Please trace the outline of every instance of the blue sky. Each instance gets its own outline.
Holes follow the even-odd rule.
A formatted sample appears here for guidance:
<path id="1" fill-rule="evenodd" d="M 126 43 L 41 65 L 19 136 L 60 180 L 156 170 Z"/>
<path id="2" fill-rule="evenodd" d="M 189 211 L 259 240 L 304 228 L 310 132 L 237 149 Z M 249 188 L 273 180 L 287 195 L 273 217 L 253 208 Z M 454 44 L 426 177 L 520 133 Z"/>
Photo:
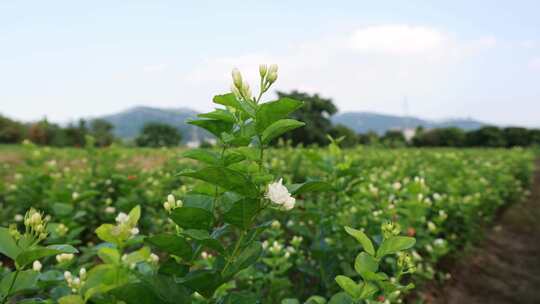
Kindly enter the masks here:
<path id="1" fill-rule="evenodd" d="M 238 67 L 254 82 L 258 63 L 277 63 L 280 67 L 280 75 L 275 87 L 281 90 L 299 89 L 333 98 L 341 111 L 372 111 L 395 114 L 405 114 L 403 99 L 407 98 L 409 114 L 433 119 L 471 117 L 494 123 L 540 126 L 540 1 L 361 1 L 46 1 L 0 1 L 0 113 L 23 120 L 39 119 L 46 115 L 50 120 L 61 121 L 116 112 L 137 105 L 164 107 L 187 107 L 202 111 L 211 109 L 211 96 L 229 90 L 231 68 Z"/>

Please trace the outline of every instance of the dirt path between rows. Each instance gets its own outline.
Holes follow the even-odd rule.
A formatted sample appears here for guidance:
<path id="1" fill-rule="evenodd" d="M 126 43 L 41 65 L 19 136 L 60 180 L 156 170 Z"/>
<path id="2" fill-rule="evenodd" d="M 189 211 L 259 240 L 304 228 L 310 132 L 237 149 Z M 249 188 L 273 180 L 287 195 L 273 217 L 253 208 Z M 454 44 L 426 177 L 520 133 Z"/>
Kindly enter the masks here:
<path id="1" fill-rule="evenodd" d="M 532 193 L 530 197 L 524 202 L 510 206 L 497 221 L 493 228 L 488 230 L 485 239 L 465 258 L 452 267 L 452 279 L 446 282 L 443 287 L 428 291 L 424 295 L 425 302 L 432 304 L 504 304 L 510 303 L 523 304 L 540 304 L 540 159 L 536 164 Z"/>

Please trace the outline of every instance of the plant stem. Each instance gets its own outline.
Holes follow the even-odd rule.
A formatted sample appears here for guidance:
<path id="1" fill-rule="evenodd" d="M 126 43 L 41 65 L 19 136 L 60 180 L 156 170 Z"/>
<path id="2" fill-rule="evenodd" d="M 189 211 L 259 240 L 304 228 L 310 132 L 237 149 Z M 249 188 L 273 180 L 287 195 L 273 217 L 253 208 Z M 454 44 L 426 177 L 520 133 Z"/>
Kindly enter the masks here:
<path id="1" fill-rule="evenodd" d="M 234 248 L 231 258 L 227 260 L 227 262 L 222 271 L 222 274 L 224 274 L 226 270 L 227 270 L 231 263 L 231 261 L 236 259 L 236 256 L 238 253 L 239 248 L 244 239 L 245 235 L 244 231 L 242 231 L 240 237 L 237 241 Z"/>
<path id="2" fill-rule="evenodd" d="M 19 274 L 20 270 L 18 269 L 16 269 L 15 274 L 11 282 L 8 290 L 5 296 L 2 301 L 2 304 L 6 303 L 7 300 L 10 293 L 11 292 L 17 278 Z"/>

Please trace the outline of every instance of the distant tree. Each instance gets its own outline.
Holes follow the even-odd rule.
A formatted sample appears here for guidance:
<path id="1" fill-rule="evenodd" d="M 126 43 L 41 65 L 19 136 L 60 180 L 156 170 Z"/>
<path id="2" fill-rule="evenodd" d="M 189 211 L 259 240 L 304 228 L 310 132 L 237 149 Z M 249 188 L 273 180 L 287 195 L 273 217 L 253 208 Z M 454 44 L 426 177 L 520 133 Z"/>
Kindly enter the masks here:
<path id="1" fill-rule="evenodd" d="M 144 126 L 140 134 L 135 141 L 137 146 L 144 147 L 155 147 L 172 146 L 176 146 L 180 143 L 181 139 L 181 135 L 179 131 L 174 127 L 170 125 L 166 124 L 158 123 L 148 123 L 144 125 Z"/>
<path id="2" fill-rule="evenodd" d="M 304 102 L 304 106 L 296 111 L 290 116 L 293 118 L 306 123 L 306 124 L 303 128 L 299 128 L 287 133 L 282 138 L 286 140 L 291 140 L 294 145 L 300 144 L 307 145 L 315 144 L 320 145 L 328 144 L 327 133 L 328 135 L 333 127 L 329 117 L 337 112 L 337 108 L 331 99 L 323 98 L 317 94 L 312 95 L 307 93 L 300 92 L 295 90 L 289 93 L 281 92 L 277 92 L 279 98 L 287 97 L 302 101 Z"/>
<path id="3" fill-rule="evenodd" d="M 353 130 L 341 124 L 337 124 L 331 128 L 329 133 L 333 138 L 337 139 L 341 137 L 345 137 L 344 138 L 339 144 L 343 147 L 351 147 L 356 146 L 359 142 L 359 137 L 357 133 Z"/>
<path id="4" fill-rule="evenodd" d="M 10 119 L 1 115 L 0 116 L 0 143 L 17 143 L 21 141 L 24 137 L 25 133 L 25 126 L 18 122 Z"/>
<path id="5" fill-rule="evenodd" d="M 86 146 L 85 145 L 85 138 L 88 133 L 88 129 L 86 125 L 86 121 L 84 119 L 80 119 L 77 125 L 71 124 L 70 124 L 66 127 L 64 131 L 69 142 L 68 146 L 82 147 Z"/>
<path id="6" fill-rule="evenodd" d="M 429 130 L 426 131 L 422 129 L 417 130 L 412 140 L 414 146 L 418 146 L 420 147 L 424 146 L 445 147 L 462 147 L 466 145 L 466 134 L 462 129 L 451 127 L 447 128 L 441 128 Z"/>
<path id="7" fill-rule="evenodd" d="M 114 128 L 112 124 L 105 120 L 101 119 L 96 119 L 91 122 L 90 130 L 90 134 L 95 138 L 95 142 L 96 146 L 100 147 L 104 147 L 108 146 L 112 144 L 114 140 L 114 136 L 112 132 Z"/>
<path id="8" fill-rule="evenodd" d="M 381 138 L 382 143 L 386 146 L 391 147 L 401 147 L 406 146 L 406 139 L 404 135 L 401 131 L 397 130 L 390 130 L 385 132 L 385 133 Z"/>
<path id="9" fill-rule="evenodd" d="M 532 129 L 530 130 L 529 131 L 529 136 L 531 143 L 531 145 L 540 145 L 540 129 Z"/>
<path id="10" fill-rule="evenodd" d="M 466 135 L 466 141 L 468 146 L 493 147 L 505 147 L 506 145 L 505 138 L 502 132 L 498 127 L 492 126 L 486 126 L 477 130 L 469 131 Z"/>
<path id="11" fill-rule="evenodd" d="M 60 145 L 63 141 L 63 134 L 60 135 L 61 129 L 57 124 L 51 123 L 45 118 L 35 123 L 31 124 L 28 130 L 28 139 L 32 141 L 33 143 L 41 145 Z"/>
<path id="12" fill-rule="evenodd" d="M 518 127 L 506 127 L 502 131 L 505 141 L 507 147 L 521 146 L 523 147 L 531 145 L 532 141 L 530 136 L 532 134 L 526 128 Z"/>
<path id="13" fill-rule="evenodd" d="M 367 145 L 373 145 L 379 143 L 380 141 L 379 135 L 374 131 L 368 131 L 367 133 L 361 134 L 358 135 L 359 141 L 360 144 Z"/>

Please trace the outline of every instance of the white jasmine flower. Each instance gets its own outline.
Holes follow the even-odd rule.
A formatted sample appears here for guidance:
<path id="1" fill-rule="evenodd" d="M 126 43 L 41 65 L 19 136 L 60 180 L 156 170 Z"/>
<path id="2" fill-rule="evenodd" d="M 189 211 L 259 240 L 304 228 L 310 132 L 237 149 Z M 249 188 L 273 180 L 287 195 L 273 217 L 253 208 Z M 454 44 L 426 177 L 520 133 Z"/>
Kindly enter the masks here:
<path id="1" fill-rule="evenodd" d="M 17 222 L 19 222 L 23 221 L 24 218 L 23 215 L 19 214 L 17 214 L 14 216 L 14 220 Z"/>
<path id="2" fill-rule="evenodd" d="M 35 261 L 34 261 L 32 265 L 33 265 L 32 269 L 37 272 L 40 272 L 42 268 L 42 264 L 37 260 Z"/>
<path id="3" fill-rule="evenodd" d="M 122 224 L 128 221 L 129 220 L 129 216 L 125 213 L 124 212 L 120 212 L 115 219 L 115 220 L 117 223 Z"/>
<path id="4" fill-rule="evenodd" d="M 131 229 L 130 232 L 132 236 L 134 236 L 138 235 L 140 231 L 139 230 L 137 227 L 135 227 Z"/>
<path id="5" fill-rule="evenodd" d="M 111 206 L 105 208 L 105 213 L 112 214 L 116 212 L 116 211 L 115 207 L 109 207 Z"/>
<path id="6" fill-rule="evenodd" d="M 265 197 L 272 201 L 274 203 L 281 206 L 285 210 L 290 210 L 294 208 L 295 202 L 295 198 L 293 198 L 286 187 L 282 183 L 282 179 L 278 179 L 280 181 L 269 184 Z"/>

